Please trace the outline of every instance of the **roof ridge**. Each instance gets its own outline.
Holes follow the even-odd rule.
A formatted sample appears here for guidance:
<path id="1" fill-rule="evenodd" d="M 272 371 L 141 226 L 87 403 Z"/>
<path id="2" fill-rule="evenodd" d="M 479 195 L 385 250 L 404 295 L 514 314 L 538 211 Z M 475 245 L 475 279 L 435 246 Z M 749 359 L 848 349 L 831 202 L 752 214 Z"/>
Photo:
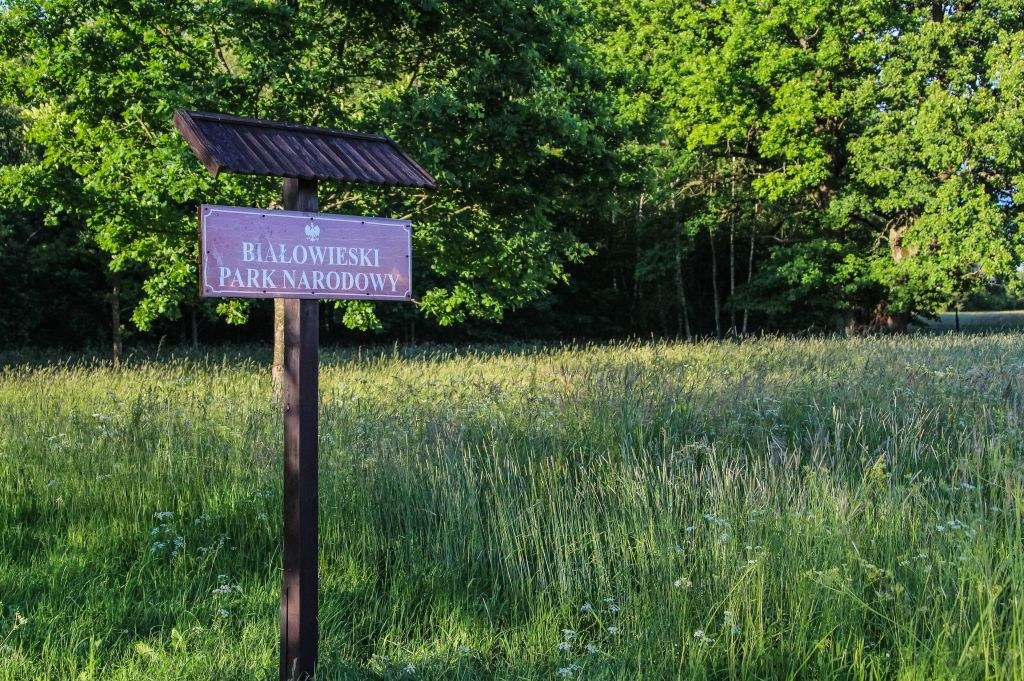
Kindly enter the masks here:
<path id="1" fill-rule="evenodd" d="M 224 114 L 213 112 L 179 110 L 178 112 L 189 116 L 196 120 L 201 120 L 238 125 L 245 125 L 266 128 L 277 128 L 337 136 L 350 137 L 395 143 L 390 137 L 380 134 L 366 133 L 321 127 L 303 124 L 273 121 L 262 119 Z"/>

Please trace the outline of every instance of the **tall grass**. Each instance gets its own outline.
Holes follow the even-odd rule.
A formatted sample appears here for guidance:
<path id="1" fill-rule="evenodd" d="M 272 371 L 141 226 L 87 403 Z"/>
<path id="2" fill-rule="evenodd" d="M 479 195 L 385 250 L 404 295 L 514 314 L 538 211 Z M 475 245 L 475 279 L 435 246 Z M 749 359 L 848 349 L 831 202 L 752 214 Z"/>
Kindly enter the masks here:
<path id="1" fill-rule="evenodd" d="M 465 351 L 438 349 L 324 353 L 321 364 L 320 679 L 374 678 L 505 679 L 1024 678 L 1024 455 L 1024 335 L 970 337 L 762 340 L 738 344 L 648 344 Z M 93 363 L 9 366 L 0 379 L 0 679 L 272 679 L 277 674 L 282 432 L 266 366 L 243 358 L 192 357 L 134 362 L 121 372 Z"/>

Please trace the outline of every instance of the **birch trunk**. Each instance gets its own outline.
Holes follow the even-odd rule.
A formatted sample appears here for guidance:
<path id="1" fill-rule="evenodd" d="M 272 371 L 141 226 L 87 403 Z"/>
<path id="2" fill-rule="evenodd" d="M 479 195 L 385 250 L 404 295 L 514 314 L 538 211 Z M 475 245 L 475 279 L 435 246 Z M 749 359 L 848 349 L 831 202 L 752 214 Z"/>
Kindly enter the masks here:
<path id="1" fill-rule="evenodd" d="M 708 225 L 708 232 L 711 251 L 712 284 L 714 313 L 714 318 L 716 338 L 722 339 L 720 297 L 717 276 L 717 255 L 713 229 Z"/>
<path id="2" fill-rule="evenodd" d="M 685 336 L 688 341 L 692 340 L 692 336 L 683 281 L 682 272 L 682 255 L 681 251 L 682 247 L 681 242 L 680 228 L 676 233 L 675 264 L 675 280 L 677 292 L 679 315 L 677 323 L 677 335 L 682 335 L 683 330 L 685 330 Z"/>
<path id="3" fill-rule="evenodd" d="M 115 278 L 110 295 L 111 311 L 112 347 L 112 359 L 114 368 L 120 368 L 122 361 L 123 349 L 121 324 L 120 295 L 119 281 Z"/>

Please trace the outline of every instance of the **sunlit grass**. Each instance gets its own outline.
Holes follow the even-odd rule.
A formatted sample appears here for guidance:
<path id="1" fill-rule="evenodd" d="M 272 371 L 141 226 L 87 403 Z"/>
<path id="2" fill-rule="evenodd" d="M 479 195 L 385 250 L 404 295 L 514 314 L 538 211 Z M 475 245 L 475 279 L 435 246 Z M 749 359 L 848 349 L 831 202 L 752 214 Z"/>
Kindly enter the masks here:
<path id="1" fill-rule="evenodd" d="M 784 678 L 1024 678 L 1024 552 L 1020 510 L 1024 495 L 1024 335 L 876 339 L 767 339 L 738 344 L 647 344 L 476 351 L 433 349 L 323 353 L 321 368 L 321 678 L 549 679 Z M 272 400 L 267 367 L 239 357 L 188 357 L 134 362 L 120 373 L 98 364 L 15 364 L 0 373 L 0 679 L 276 679 L 280 570 L 281 418 Z"/>

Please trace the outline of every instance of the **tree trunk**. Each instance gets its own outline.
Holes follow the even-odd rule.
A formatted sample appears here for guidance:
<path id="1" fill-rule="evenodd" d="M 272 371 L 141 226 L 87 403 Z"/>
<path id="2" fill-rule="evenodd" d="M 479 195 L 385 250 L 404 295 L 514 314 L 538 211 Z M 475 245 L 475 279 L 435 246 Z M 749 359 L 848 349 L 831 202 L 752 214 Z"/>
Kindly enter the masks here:
<path id="1" fill-rule="evenodd" d="M 669 327 L 666 312 L 666 307 L 664 300 L 664 288 L 660 279 L 656 291 L 657 304 L 659 324 L 661 332 L 661 337 L 665 338 L 669 336 L 668 329 Z"/>
<path id="2" fill-rule="evenodd" d="M 110 299 L 111 309 L 112 346 L 113 362 L 114 369 L 121 368 L 123 349 L 122 340 L 121 315 L 120 306 L 120 291 L 118 278 L 114 277 Z"/>
<path id="3" fill-rule="evenodd" d="M 870 315 L 865 307 L 855 305 L 846 310 L 844 314 L 844 331 L 846 336 L 851 337 L 861 336 L 867 333 L 870 323 Z"/>
<path id="4" fill-rule="evenodd" d="M 903 334 L 907 332 L 911 315 L 906 312 L 889 312 L 887 303 L 883 302 L 877 306 L 872 323 L 873 330 L 878 332 Z"/>
<path id="5" fill-rule="evenodd" d="M 190 305 L 191 321 L 191 329 L 192 345 L 193 349 L 198 349 L 199 345 L 198 322 L 198 317 L 196 308 L 197 304 Z"/>
<path id="6" fill-rule="evenodd" d="M 747 281 L 748 287 L 752 280 L 755 243 L 755 231 L 753 227 L 751 227 L 750 242 L 748 262 L 748 274 Z M 742 335 L 746 336 L 748 329 L 748 308 L 744 305 L 742 319 Z"/>
<path id="7" fill-rule="evenodd" d="M 688 341 L 692 340 L 692 336 L 683 281 L 682 272 L 682 264 L 681 225 L 675 236 L 676 240 L 675 257 L 675 281 L 677 292 L 679 314 L 677 318 L 677 336 L 681 335 L 685 329 L 685 336 Z"/>
<path id="8" fill-rule="evenodd" d="M 737 210 L 736 203 L 736 157 L 732 157 L 731 162 L 730 218 L 729 239 L 729 258 L 730 280 L 729 296 L 730 306 L 730 328 L 729 333 L 734 336 L 737 331 L 737 325 L 735 308 L 731 304 L 735 293 L 736 281 L 735 238 L 736 214 Z"/>
<path id="9" fill-rule="evenodd" d="M 714 318 L 716 338 L 722 339 L 721 318 L 721 311 L 720 298 L 717 277 L 717 256 L 714 235 L 712 228 L 709 225 L 708 230 L 709 240 L 711 251 L 712 287 L 713 296 Z"/>
<path id="10" fill-rule="evenodd" d="M 642 294 L 641 281 L 639 274 L 640 264 L 642 256 L 640 236 L 641 223 L 643 218 L 644 205 L 645 201 L 645 194 L 641 192 L 638 203 L 636 226 L 634 230 L 635 254 L 633 280 L 633 303 L 631 306 L 631 324 L 635 330 L 639 325 L 639 320 L 637 313 Z"/>

